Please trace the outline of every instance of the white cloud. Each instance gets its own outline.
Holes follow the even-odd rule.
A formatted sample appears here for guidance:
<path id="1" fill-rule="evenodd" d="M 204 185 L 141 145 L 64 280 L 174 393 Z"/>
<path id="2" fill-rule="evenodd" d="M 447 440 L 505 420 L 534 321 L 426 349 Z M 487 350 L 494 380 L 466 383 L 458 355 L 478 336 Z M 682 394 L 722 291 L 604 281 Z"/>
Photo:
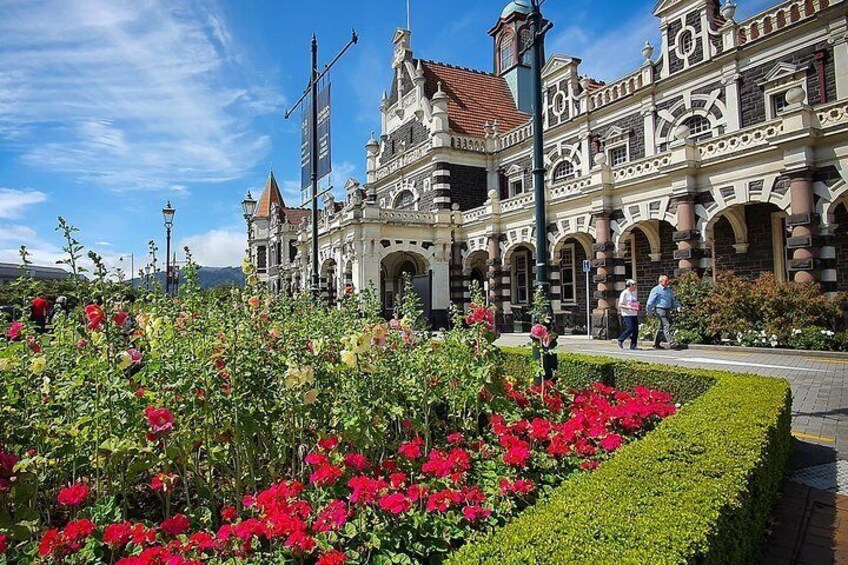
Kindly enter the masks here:
<path id="1" fill-rule="evenodd" d="M 170 190 L 190 182 L 221 181 L 240 177 L 268 155 L 271 139 L 251 133 L 251 120 L 283 107 L 284 97 L 261 84 L 254 75 L 234 66 L 239 58 L 223 19 L 206 4 L 183 0 L 168 2 L 161 0 L 76 0 L 34 0 L 30 2 L 4 2 L 0 26 L 0 131 L 14 134 L 14 149 L 20 149 L 24 163 L 75 175 L 77 182 L 104 186 L 117 190 L 148 189 Z"/>
<path id="2" fill-rule="evenodd" d="M 31 227 L 20 225 L 11 224 L 9 225 L 0 225 L 0 243 L 18 242 L 24 244 L 34 241 L 36 237 L 36 233 Z"/>
<path id="3" fill-rule="evenodd" d="M 183 238 L 178 246 L 181 250 L 185 246 L 189 247 L 194 259 L 199 265 L 215 267 L 240 265 L 246 249 L 246 230 L 217 229 L 205 233 Z"/>
<path id="4" fill-rule="evenodd" d="M 6 188 L 0 188 L 0 218 L 7 219 L 20 217 L 26 208 L 47 201 L 47 195 L 41 191 L 31 190 L 21 190 Z"/>

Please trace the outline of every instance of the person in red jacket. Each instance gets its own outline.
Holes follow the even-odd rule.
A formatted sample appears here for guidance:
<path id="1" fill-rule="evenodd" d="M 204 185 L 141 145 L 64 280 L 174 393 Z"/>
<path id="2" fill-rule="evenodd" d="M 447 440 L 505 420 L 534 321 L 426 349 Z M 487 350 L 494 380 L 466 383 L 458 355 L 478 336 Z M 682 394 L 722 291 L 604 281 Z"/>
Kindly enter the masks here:
<path id="1" fill-rule="evenodd" d="M 37 325 L 39 333 L 43 333 L 46 331 L 46 327 L 49 311 L 49 302 L 44 298 L 43 293 L 39 293 L 32 301 L 31 310 L 31 320 Z"/>

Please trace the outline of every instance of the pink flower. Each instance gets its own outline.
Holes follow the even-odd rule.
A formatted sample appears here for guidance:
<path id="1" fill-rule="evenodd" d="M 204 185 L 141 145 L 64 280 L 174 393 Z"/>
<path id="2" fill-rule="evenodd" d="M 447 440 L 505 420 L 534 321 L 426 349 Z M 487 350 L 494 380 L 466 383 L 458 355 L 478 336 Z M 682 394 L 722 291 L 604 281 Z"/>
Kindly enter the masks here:
<path id="1" fill-rule="evenodd" d="M 164 535 L 175 537 L 185 533 L 190 528 L 190 520 L 183 514 L 177 514 L 163 521 L 160 526 L 160 529 Z"/>
<path id="2" fill-rule="evenodd" d="M 532 326 L 530 334 L 532 338 L 538 340 L 545 347 L 549 347 L 551 340 L 551 335 L 548 329 L 542 324 L 537 323 Z"/>
<path id="3" fill-rule="evenodd" d="M 115 324 L 120 327 L 123 327 L 128 317 L 128 312 L 120 311 L 113 315 L 112 319 Z"/>
<path id="4" fill-rule="evenodd" d="M 85 483 L 79 482 L 68 487 L 64 487 L 59 491 L 57 499 L 58 503 L 64 506 L 75 507 L 83 503 L 88 496 L 89 492 L 89 488 Z"/>
<path id="5" fill-rule="evenodd" d="M 172 412 L 165 408 L 146 407 L 145 414 L 147 420 L 147 424 L 154 433 L 160 433 L 168 431 L 173 427 L 174 421 L 174 416 Z"/>
<path id="6" fill-rule="evenodd" d="M 591 470 L 596 469 L 599 465 L 598 461 L 592 460 L 586 460 L 581 463 L 580 467 L 585 470 Z"/>
<path id="7" fill-rule="evenodd" d="M 2 534 L 0 534 L 0 555 L 2 555 L 7 551 L 8 547 L 8 540 L 6 536 Z"/>
<path id="8" fill-rule="evenodd" d="M 20 336 L 20 333 L 25 325 L 21 322 L 16 321 L 11 323 L 6 335 L 9 341 L 14 341 L 18 340 Z"/>
<path id="9" fill-rule="evenodd" d="M 158 492 L 167 492 L 173 490 L 173 489 L 179 481 L 179 477 L 172 473 L 157 473 L 151 480 L 151 489 Z"/>
<path id="10" fill-rule="evenodd" d="M 456 432 L 447 436 L 447 440 L 449 444 L 453 445 L 457 445 L 462 444 L 465 440 L 464 436 L 460 432 Z"/>

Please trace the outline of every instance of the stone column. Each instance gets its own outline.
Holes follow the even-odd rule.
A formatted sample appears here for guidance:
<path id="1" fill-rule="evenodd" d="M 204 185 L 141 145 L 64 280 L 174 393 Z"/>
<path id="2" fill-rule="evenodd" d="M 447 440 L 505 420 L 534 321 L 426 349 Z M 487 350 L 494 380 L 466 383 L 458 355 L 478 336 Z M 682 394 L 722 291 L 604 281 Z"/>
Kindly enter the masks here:
<path id="1" fill-rule="evenodd" d="M 787 249 L 792 250 L 792 257 L 789 261 L 788 270 L 794 274 L 794 281 L 799 283 L 814 282 L 818 279 L 816 269 L 817 253 L 815 233 L 818 222 L 817 215 L 814 211 L 812 171 L 801 171 L 790 176 L 791 215 L 786 219 L 787 225 L 793 231 L 787 241 Z"/>
<path id="2" fill-rule="evenodd" d="M 435 165 L 432 180 L 432 186 L 434 193 L 434 198 L 433 203 L 435 208 L 439 210 L 450 210 L 451 206 L 451 197 L 450 193 L 451 189 L 450 171 L 447 163 L 440 162 Z"/>
<path id="3" fill-rule="evenodd" d="M 677 200 L 677 230 L 672 236 L 677 245 L 677 249 L 674 253 L 674 257 L 678 262 L 678 268 L 674 272 L 676 278 L 690 272 L 700 273 L 700 249 L 696 246 L 699 235 L 696 229 L 696 220 L 694 199 L 688 195 Z"/>
<path id="4" fill-rule="evenodd" d="M 593 338 L 607 340 L 618 334 L 618 321 L 615 306 L 615 272 L 614 245 L 611 239 L 611 221 L 608 213 L 603 212 L 595 215 L 596 242 L 594 246 L 595 257 L 594 266 L 597 270 L 594 280 L 597 284 L 597 289 L 594 294 L 597 304 L 592 316 L 593 330 Z"/>
<path id="5" fill-rule="evenodd" d="M 503 320 L 502 316 L 503 310 L 501 292 L 501 279 L 500 238 L 498 233 L 488 235 L 488 258 L 487 262 L 488 270 L 487 276 L 488 280 L 488 297 L 490 305 L 494 306 L 495 310 L 495 317 L 496 329 L 503 332 Z"/>
<path id="6" fill-rule="evenodd" d="M 459 307 L 464 307 L 468 301 L 466 297 L 467 291 L 469 287 L 468 280 L 465 276 L 463 268 L 462 251 L 462 244 L 458 242 L 451 243 L 450 278 L 450 289 L 451 303 Z"/>

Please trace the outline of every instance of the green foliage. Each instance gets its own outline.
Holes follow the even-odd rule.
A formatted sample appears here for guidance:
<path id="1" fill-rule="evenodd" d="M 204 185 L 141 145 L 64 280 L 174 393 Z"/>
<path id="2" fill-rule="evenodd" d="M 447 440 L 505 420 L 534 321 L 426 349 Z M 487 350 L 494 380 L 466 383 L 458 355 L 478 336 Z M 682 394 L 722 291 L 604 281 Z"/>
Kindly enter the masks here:
<path id="1" fill-rule="evenodd" d="M 791 445 L 790 424 L 791 397 L 788 383 L 781 380 L 713 371 L 677 370 L 640 364 L 611 362 L 617 382 L 624 386 L 652 377 L 651 387 L 661 383 L 688 394 L 704 393 L 642 440 L 627 446 L 591 475 L 579 475 L 563 483 L 548 502 L 537 504 L 505 527 L 461 549 L 447 561 L 453 565 L 492 563 L 507 564 L 615 563 L 620 564 L 663 563 L 755 563 L 764 529 L 786 468 Z M 560 366 L 569 356 L 561 356 Z"/>
<path id="2" fill-rule="evenodd" d="M 764 274 L 752 281 L 740 278 L 731 273 L 720 273 L 715 283 L 708 279 L 701 279 L 691 273 L 675 283 L 675 292 L 685 310 L 675 318 L 675 325 L 682 342 L 695 343 L 735 343 L 748 346 L 794 346 L 790 339 L 796 329 L 815 327 L 830 331 L 837 331 L 848 299 L 844 293 L 832 298 L 825 296 L 818 285 L 778 281 L 773 274 Z M 837 348 L 836 342 L 822 341 L 818 343 L 806 342 L 824 350 Z M 651 328 L 647 323 L 642 332 L 643 337 L 650 332 Z"/>

